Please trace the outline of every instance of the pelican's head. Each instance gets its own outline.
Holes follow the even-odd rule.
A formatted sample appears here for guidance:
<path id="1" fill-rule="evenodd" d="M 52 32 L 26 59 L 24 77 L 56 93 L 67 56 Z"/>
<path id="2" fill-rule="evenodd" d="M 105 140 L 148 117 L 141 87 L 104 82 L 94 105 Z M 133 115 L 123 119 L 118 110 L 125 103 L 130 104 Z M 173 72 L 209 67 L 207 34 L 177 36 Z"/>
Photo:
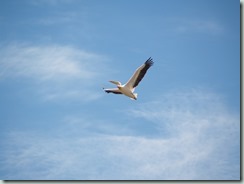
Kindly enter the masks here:
<path id="1" fill-rule="evenodd" d="M 117 85 L 117 86 L 121 86 L 121 83 L 118 81 L 114 81 L 110 80 L 109 82 L 110 82 Z"/>

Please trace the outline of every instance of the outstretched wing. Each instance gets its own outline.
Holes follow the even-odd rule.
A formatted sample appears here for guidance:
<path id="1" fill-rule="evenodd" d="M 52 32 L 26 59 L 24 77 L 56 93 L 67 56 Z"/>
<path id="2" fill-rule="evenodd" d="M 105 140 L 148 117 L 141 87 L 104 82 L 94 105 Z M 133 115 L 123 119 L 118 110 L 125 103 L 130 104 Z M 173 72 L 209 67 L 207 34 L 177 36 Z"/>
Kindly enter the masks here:
<path id="1" fill-rule="evenodd" d="M 119 90 L 118 88 L 113 88 L 109 89 L 105 89 L 103 90 L 107 93 L 122 94 Z"/>
<path id="2" fill-rule="evenodd" d="M 145 62 L 145 63 L 138 68 L 137 69 L 133 75 L 125 85 L 126 86 L 130 89 L 133 90 L 138 85 L 145 75 L 147 71 L 153 64 L 154 63 L 151 57 Z"/>

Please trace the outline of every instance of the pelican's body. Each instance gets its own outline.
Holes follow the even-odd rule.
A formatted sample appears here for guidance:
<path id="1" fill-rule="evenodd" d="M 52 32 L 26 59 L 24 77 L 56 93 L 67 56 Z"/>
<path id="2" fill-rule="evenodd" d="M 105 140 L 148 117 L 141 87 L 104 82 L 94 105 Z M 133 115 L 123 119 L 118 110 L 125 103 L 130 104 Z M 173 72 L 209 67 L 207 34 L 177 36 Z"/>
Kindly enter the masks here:
<path id="1" fill-rule="evenodd" d="M 132 92 L 135 90 L 132 90 L 125 85 L 120 85 L 122 86 L 117 86 L 120 92 L 125 95 L 131 98 L 131 99 L 135 99 L 136 101 L 137 97 L 137 94 Z"/>
<path id="2" fill-rule="evenodd" d="M 153 65 L 153 61 L 150 57 L 146 62 L 137 69 L 133 75 L 128 81 L 127 83 L 123 85 L 118 81 L 108 81 L 110 82 L 117 85 L 117 88 L 108 89 L 104 89 L 105 92 L 109 93 L 120 94 L 124 94 L 124 95 L 129 97 L 132 99 L 136 100 L 137 99 L 137 95 L 138 94 L 134 93 L 135 87 L 137 87 L 137 86 L 144 76 L 149 68 Z"/>

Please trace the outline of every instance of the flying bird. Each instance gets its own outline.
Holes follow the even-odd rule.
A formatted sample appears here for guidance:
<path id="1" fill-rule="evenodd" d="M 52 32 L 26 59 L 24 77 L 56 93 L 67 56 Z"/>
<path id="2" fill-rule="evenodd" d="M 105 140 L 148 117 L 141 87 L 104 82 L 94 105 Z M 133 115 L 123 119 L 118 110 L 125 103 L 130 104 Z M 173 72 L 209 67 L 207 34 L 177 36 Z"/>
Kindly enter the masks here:
<path id="1" fill-rule="evenodd" d="M 110 82 L 117 85 L 117 88 L 105 89 L 103 88 L 106 93 L 123 94 L 126 96 L 127 96 L 134 100 L 137 100 L 137 93 L 134 93 L 135 88 L 136 88 L 145 75 L 147 71 L 153 64 L 154 63 L 152 58 L 150 57 L 145 63 L 138 68 L 137 69 L 134 73 L 132 77 L 130 78 L 126 84 L 122 85 L 121 82 L 117 81 L 108 81 Z"/>

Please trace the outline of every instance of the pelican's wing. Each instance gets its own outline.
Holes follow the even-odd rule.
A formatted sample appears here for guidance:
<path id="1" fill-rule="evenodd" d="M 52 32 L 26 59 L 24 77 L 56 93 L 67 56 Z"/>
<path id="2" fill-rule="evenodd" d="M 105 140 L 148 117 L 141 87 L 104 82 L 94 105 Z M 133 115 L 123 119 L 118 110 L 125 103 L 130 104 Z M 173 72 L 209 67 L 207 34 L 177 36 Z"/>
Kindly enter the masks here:
<path id="1" fill-rule="evenodd" d="M 133 75 L 125 85 L 126 86 L 130 89 L 133 90 L 139 83 L 143 78 L 145 75 L 148 69 L 153 65 L 153 61 L 151 57 L 145 62 L 145 63 L 138 68 L 137 69 Z"/>
<path id="2" fill-rule="evenodd" d="M 113 88 L 109 89 L 105 89 L 103 90 L 107 93 L 122 94 L 119 90 L 118 88 Z"/>

